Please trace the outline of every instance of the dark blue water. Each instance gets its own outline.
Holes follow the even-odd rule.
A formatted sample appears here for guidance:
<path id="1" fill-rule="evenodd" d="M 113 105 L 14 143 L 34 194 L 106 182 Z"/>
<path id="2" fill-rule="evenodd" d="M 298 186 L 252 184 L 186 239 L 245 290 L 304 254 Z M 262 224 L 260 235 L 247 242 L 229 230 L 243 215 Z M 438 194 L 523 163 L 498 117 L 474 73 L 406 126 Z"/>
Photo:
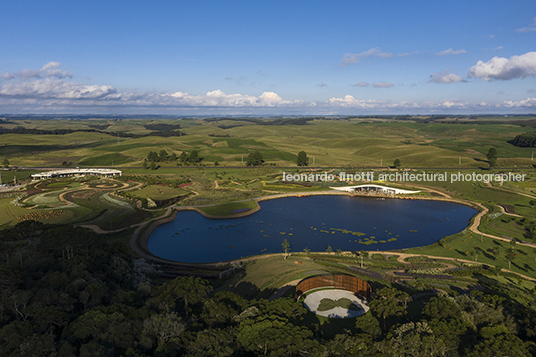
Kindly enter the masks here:
<path id="1" fill-rule="evenodd" d="M 340 249 L 344 251 L 363 250 L 389 250 L 429 245 L 448 235 L 454 234 L 466 228 L 470 219 L 478 211 L 460 204 L 438 201 L 389 199 L 381 200 L 369 197 L 327 196 L 294 197 L 260 202 L 261 210 L 247 217 L 218 220 L 209 219 L 194 211 L 179 211 L 174 221 L 160 226 L 153 232 L 148 241 L 148 248 L 154 255 L 171 260 L 194 263 L 224 261 L 265 253 L 281 253 L 283 240 L 287 239 L 290 244 L 291 252 L 301 251 L 305 248 L 315 251 L 325 251 L 329 245 L 334 251 Z M 361 236 L 350 232 L 365 233 Z M 371 240 L 378 243 L 365 244 Z"/>

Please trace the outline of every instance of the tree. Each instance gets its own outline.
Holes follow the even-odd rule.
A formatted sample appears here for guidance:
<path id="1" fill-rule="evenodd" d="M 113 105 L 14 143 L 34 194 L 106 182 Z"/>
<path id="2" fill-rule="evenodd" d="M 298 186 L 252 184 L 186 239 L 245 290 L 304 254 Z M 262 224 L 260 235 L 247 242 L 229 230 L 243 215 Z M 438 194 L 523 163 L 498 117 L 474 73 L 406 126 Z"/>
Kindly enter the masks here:
<path id="1" fill-rule="evenodd" d="M 162 149 L 159 154 L 158 156 L 158 160 L 161 161 L 167 161 L 169 157 L 169 156 L 168 152 L 164 149 Z"/>
<path id="2" fill-rule="evenodd" d="M 156 170 L 156 165 L 154 161 L 151 161 L 150 168 L 152 170 Z"/>
<path id="3" fill-rule="evenodd" d="M 307 155 L 305 151 L 300 151 L 298 154 L 297 161 L 297 165 L 300 166 L 308 166 L 308 159 Z"/>
<path id="4" fill-rule="evenodd" d="M 400 168 L 401 164 L 401 161 L 397 158 L 396 160 L 395 158 L 393 165 L 396 169 Z"/>
<path id="5" fill-rule="evenodd" d="M 385 332 L 389 329 L 386 328 L 386 318 L 393 316 L 402 316 L 407 313 L 406 308 L 407 304 L 408 294 L 404 292 L 394 288 L 383 288 L 377 291 L 378 298 L 374 299 L 370 304 L 370 308 L 377 314 L 382 317 L 383 323 L 383 329 Z"/>
<path id="6" fill-rule="evenodd" d="M 313 355 L 315 351 L 320 347 L 318 342 L 313 339 L 313 332 L 308 328 L 294 325 L 288 322 L 288 319 L 273 315 L 268 316 L 262 316 L 254 320 L 250 319 L 244 320 L 240 325 L 237 340 L 240 345 L 249 355 L 291 356 L 306 355 Z"/>
<path id="7" fill-rule="evenodd" d="M 159 289 L 156 299 L 160 308 L 165 312 L 184 311 L 186 318 L 192 310 L 193 305 L 197 304 L 203 301 L 204 297 L 213 289 L 208 282 L 198 277 L 178 277 L 171 281 L 164 283 Z"/>
<path id="8" fill-rule="evenodd" d="M 261 165 L 264 161 L 262 154 L 258 151 L 256 151 L 249 154 L 246 162 L 247 166 L 254 166 Z"/>
<path id="9" fill-rule="evenodd" d="M 192 152 L 191 152 L 188 160 L 189 162 L 194 164 L 200 161 L 200 159 L 198 155 L 198 151 L 196 150 L 192 150 Z"/>
<path id="10" fill-rule="evenodd" d="M 180 154 L 179 159 L 181 162 L 186 163 L 188 160 L 188 154 L 184 151 Z"/>
<path id="11" fill-rule="evenodd" d="M 286 240 L 288 239 L 284 239 L 283 244 L 282 242 L 282 247 L 286 255 L 285 254 L 285 259 L 287 259 L 288 254 L 290 250 L 290 243 Z"/>
<path id="12" fill-rule="evenodd" d="M 509 265 L 509 269 L 511 269 L 511 262 L 516 258 L 517 254 L 516 254 L 514 249 L 512 248 L 508 249 L 507 248 L 506 252 L 505 257 L 508 261 Z"/>
<path id="13" fill-rule="evenodd" d="M 148 168 L 148 165 L 146 160 L 144 160 L 143 164 L 143 168 L 146 169 Z"/>
<path id="14" fill-rule="evenodd" d="M 153 162 L 157 162 L 159 159 L 158 153 L 154 151 L 150 151 L 147 155 L 147 160 Z"/>
<path id="15" fill-rule="evenodd" d="M 7 159 L 8 158 L 4 159 L 2 165 L 3 163 L 4 168 L 8 168 L 10 164 L 9 160 Z"/>
<path id="16" fill-rule="evenodd" d="M 493 147 L 489 149 L 487 155 L 486 155 L 489 162 L 490 167 L 495 167 L 497 164 L 497 152 L 496 148 Z"/>

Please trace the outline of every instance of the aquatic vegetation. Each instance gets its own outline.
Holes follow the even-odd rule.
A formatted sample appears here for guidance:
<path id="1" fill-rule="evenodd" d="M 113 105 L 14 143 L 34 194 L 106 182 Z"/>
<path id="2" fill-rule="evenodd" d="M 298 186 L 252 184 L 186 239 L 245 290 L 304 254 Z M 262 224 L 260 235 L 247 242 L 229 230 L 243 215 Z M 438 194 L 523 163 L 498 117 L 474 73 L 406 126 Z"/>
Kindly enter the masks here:
<path id="1" fill-rule="evenodd" d="M 330 230 L 335 231 L 339 231 L 345 234 L 350 234 L 358 236 L 362 236 L 366 234 L 361 232 L 356 232 L 344 229 L 332 228 L 330 228 Z"/>
<path id="2" fill-rule="evenodd" d="M 388 239 L 388 242 L 392 242 L 397 240 L 397 239 L 393 237 L 393 238 Z"/>

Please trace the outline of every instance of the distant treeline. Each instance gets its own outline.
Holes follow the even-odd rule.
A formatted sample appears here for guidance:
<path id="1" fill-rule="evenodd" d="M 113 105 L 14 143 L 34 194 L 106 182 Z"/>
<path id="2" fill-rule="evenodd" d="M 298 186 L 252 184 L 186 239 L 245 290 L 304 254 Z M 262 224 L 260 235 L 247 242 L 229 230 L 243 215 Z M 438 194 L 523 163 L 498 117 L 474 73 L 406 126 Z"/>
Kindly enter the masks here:
<path id="1" fill-rule="evenodd" d="M 175 130 L 182 129 L 181 128 L 180 124 L 174 124 L 159 123 L 155 124 L 144 124 L 145 129 L 150 130 L 155 130 L 161 132 L 170 132 Z"/>
<path id="2" fill-rule="evenodd" d="M 318 119 L 327 119 L 324 117 L 300 117 L 296 118 L 289 118 L 267 119 L 243 118 L 207 118 L 203 120 L 207 122 L 229 121 L 233 121 L 249 123 L 259 125 L 267 126 L 274 125 L 278 126 L 283 125 L 305 125 L 309 122 Z M 219 128 L 228 129 L 234 127 L 229 125 L 223 125 Z"/>
<path id="3" fill-rule="evenodd" d="M 164 115 L 144 115 L 146 114 L 138 115 L 72 115 L 68 114 L 62 115 L 63 114 L 49 115 L 32 115 L 25 114 L 23 115 L 1 115 L 6 120 L 80 120 L 103 119 L 113 120 L 146 119 L 186 119 L 191 117 L 172 116 Z"/>
<path id="4" fill-rule="evenodd" d="M 179 136 L 183 136 L 187 134 L 179 132 L 171 131 L 157 131 L 142 135 L 124 132 L 110 132 L 94 129 L 56 129 L 50 130 L 36 129 L 32 129 L 20 127 L 16 128 L 10 129 L 0 128 L 0 135 L 5 134 L 18 134 L 41 135 L 62 135 L 69 134 L 77 132 L 89 132 L 110 135 L 123 138 L 127 137 L 132 138 L 138 138 L 150 136 L 159 136 L 164 137 Z"/>
<path id="5" fill-rule="evenodd" d="M 112 125 L 108 124 L 90 124 L 89 127 L 92 128 L 99 130 L 105 130 Z"/>
<path id="6" fill-rule="evenodd" d="M 518 147 L 536 147 L 536 131 L 532 131 L 530 132 L 524 133 L 516 136 L 513 140 L 510 141 L 511 144 Z"/>

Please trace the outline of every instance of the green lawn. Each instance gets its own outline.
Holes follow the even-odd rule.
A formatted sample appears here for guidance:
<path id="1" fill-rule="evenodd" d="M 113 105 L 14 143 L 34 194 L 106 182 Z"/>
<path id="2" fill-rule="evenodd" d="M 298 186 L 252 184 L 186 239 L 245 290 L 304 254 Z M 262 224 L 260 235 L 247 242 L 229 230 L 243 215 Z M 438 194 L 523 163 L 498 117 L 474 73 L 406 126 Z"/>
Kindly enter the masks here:
<path id="1" fill-rule="evenodd" d="M 130 191 L 128 191 L 130 195 L 136 198 L 149 198 L 155 200 L 164 200 L 186 195 L 190 193 L 184 189 L 158 185 L 148 185 L 148 186 Z"/>
<path id="2" fill-rule="evenodd" d="M 246 209 L 251 210 L 257 207 L 257 202 L 250 200 L 252 201 L 237 202 L 225 203 L 212 206 L 199 207 L 199 209 L 206 213 L 211 215 L 222 216 L 230 215 L 231 216 L 234 214 L 238 214 L 241 212 L 232 213 L 237 210 L 241 211 Z"/>
<path id="3" fill-rule="evenodd" d="M 437 243 L 424 247 L 405 249 L 403 252 L 419 254 L 457 258 L 458 259 L 475 260 L 475 250 L 477 253 L 477 262 L 483 263 L 502 268 L 509 269 L 509 263 L 505 256 L 506 250 L 512 247 L 510 243 L 483 236 L 482 239 L 480 235 L 465 230 L 448 238 L 442 247 Z M 531 277 L 536 278 L 536 249 L 517 244 L 515 248 L 517 256 L 511 263 L 511 270 Z"/>

